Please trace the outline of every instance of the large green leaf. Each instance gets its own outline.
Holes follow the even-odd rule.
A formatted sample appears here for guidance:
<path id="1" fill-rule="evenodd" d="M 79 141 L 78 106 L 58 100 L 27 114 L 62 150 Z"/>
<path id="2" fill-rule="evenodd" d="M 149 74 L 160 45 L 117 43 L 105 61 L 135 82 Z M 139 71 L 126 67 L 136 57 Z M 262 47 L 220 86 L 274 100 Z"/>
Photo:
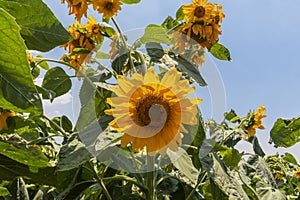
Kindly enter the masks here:
<path id="1" fill-rule="evenodd" d="M 214 153 L 209 153 L 206 157 L 202 157 L 201 161 L 203 168 L 208 172 L 209 176 L 214 182 L 223 192 L 227 194 L 229 199 L 241 199 L 245 200 L 249 199 L 247 195 L 240 184 L 238 176 L 227 168 L 224 162 Z"/>
<path id="2" fill-rule="evenodd" d="M 42 152 L 38 146 L 30 146 L 25 144 L 13 143 L 8 143 L 1 141 L 0 142 L 0 154 L 1 154 L 19 162 L 29 166 L 31 170 L 36 170 L 37 168 L 41 168 L 48 167 L 49 165 L 48 159 Z M 15 138 L 10 139 L 14 141 Z"/>
<path id="3" fill-rule="evenodd" d="M 259 199 L 262 200 L 286 200 L 287 198 L 283 192 L 284 191 L 281 191 L 272 187 L 272 186 L 262 181 L 260 181 L 256 184 L 256 188 L 258 195 Z"/>
<path id="4" fill-rule="evenodd" d="M 300 140 L 300 117 L 289 120 L 279 118 L 279 120 L 278 118 L 274 125 L 270 132 L 271 140 L 277 147 L 290 147 L 299 142 Z"/>
<path id="5" fill-rule="evenodd" d="M 71 88 L 72 84 L 70 78 L 65 72 L 62 68 L 58 67 L 54 67 L 47 71 L 47 72 L 44 77 L 42 85 L 42 87 L 46 89 L 54 92 L 56 97 L 60 96 L 68 92 Z M 46 95 L 43 95 L 43 98 L 48 99 L 46 98 L 50 98 Z"/>
<path id="6" fill-rule="evenodd" d="M 42 106 L 40 98 L 33 83 L 33 81 L 30 70 L 25 51 L 26 49 L 24 42 L 19 33 L 20 28 L 19 27 L 14 20 L 14 18 L 4 10 L 0 8 L 0 36 L 1 40 L 0 47 L 0 103 L 1 107 L 12 110 L 22 112 L 42 112 Z"/>
<path id="7" fill-rule="evenodd" d="M 70 37 L 68 33 L 46 5 L 40 0 L 0 0 L 0 8 L 2 8 L 16 18 L 16 22 L 21 28 L 21 34 L 25 42 L 28 49 L 36 50 L 46 52 L 59 45 L 66 43 Z"/>
<path id="8" fill-rule="evenodd" d="M 174 166 L 181 172 L 189 179 L 194 183 L 196 183 L 198 176 L 198 170 L 194 167 L 191 159 L 185 150 L 181 148 L 178 148 L 180 149 L 176 152 L 174 152 L 170 150 L 167 151 L 167 154 L 169 157 Z"/>
<path id="9" fill-rule="evenodd" d="M 151 24 L 146 27 L 144 34 L 140 40 L 140 42 L 142 42 L 144 44 L 151 42 L 162 43 L 167 44 L 171 44 L 171 40 L 168 36 L 167 33 L 167 29 L 166 29 L 159 25 Z"/>
<path id="10" fill-rule="evenodd" d="M 64 144 L 60 150 L 59 157 L 59 161 L 57 165 L 57 170 L 60 171 L 66 171 L 72 169 L 77 168 L 84 163 L 89 160 L 91 155 L 89 151 L 88 151 L 83 143 L 79 141 L 77 133 L 74 133 L 65 145 Z"/>

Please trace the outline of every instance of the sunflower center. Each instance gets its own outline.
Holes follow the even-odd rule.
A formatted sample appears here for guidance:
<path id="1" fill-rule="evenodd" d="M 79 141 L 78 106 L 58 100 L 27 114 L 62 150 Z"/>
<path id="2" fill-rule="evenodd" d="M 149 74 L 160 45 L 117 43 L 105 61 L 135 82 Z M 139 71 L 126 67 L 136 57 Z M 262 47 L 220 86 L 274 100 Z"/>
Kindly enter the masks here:
<path id="1" fill-rule="evenodd" d="M 136 116 L 134 120 L 138 125 L 143 126 L 148 126 L 148 125 L 156 127 L 162 127 L 168 119 L 168 118 L 170 111 L 170 107 L 166 101 L 161 97 L 153 96 L 148 96 L 139 102 L 136 107 Z"/>
<path id="2" fill-rule="evenodd" d="M 105 5 L 105 9 L 109 10 L 112 9 L 113 5 L 113 3 L 111 2 L 107 2 Z"/>
<path id="3" fill-rule="evenodd" d="M 205 8 L 203 6 L 199 6 L 195 8 L 197 9 L 194 10 L 194 15 L 199 18 L 200 18 L 204 17 L 205 13 Z"/>

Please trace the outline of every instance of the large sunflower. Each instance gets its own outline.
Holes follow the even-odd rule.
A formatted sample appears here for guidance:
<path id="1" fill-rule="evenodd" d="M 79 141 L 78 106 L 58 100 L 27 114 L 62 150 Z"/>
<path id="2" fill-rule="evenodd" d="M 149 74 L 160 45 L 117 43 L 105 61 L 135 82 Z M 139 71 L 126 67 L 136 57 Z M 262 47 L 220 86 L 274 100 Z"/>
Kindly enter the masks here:
<path id="1" fill-rule="evenodd" d="M 152 155 L 157 152 L 165 155 L 167 147 L 176 152 L 181 142 L 181 136 L 179 132 L 188 133 L 183 124 L 195 125 L 197 122 L 196 115 L 198 111 L 197 106 L 202 100 L 198 98 L 185 98 L 194 91 L 194 87 L 190 87 L 188 80 L 180 80 L 181 74 L 175 68 L 165 73 L 161 81 L 152 67 L 147 70 L 145 77 L 135 72 L 130 79 L 120 75 L 117 80 L 120 86 L 113 89 L 117 97 L 108 98 L 107 102 L 112 106 L 112 110 L 106 110 L 106 114 L 112 115 L 116 118 L 109 124 L 120 132 L 124 132 L 121 141 L 121 146 L 125 148 L 131 141 L 133 150 L 138 152 L 146 146 L 148 154 Z"/>
<path id="2" fill-rule="evenodd" d="M 121 2 L 118 0 L 93 0 L 92 2 L 94 10 L 96 10 L 101 13 L 102 13 L 104 18 L 110 18 L 116 15 L 118 10 L 121 10 Z"/>

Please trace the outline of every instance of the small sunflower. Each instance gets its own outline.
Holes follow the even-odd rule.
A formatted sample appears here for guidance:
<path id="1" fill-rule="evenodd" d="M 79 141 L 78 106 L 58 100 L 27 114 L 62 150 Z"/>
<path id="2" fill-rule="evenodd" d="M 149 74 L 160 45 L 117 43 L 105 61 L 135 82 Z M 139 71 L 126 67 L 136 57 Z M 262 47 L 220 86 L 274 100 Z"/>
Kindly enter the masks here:
<path id="1" fill-rule="evenodd" d="M 117 15 L 117 11 L 120 10 L 121 10 L 121 2 L 118 0 L 93 0 L 92 2 L 94 10 L 96 10 L 100 13 L 102 13 L 104 18 L 110 18 Z"/>
<path id="2" fill-rule="evenodd" d="M 6 123 L 7 118 L 15 116 L 15 112 L 13 111 L 8 111 L 6 112 L 0 112 L 0 131 L 3 130 L 8 130 L 7 121 Z"/>
<path id="3" fill-rule="evenodd" d="M 255 135 L 256 131 L 256 128 L 261 129 L 265 129 L 264 125 L 263 125 L 261 120 L 266 117 L 266 108 L 263 106 L 261 106 L 255 111 L 254 116 L 253 123 L 248 127 L 247 128 L 248 133 L 248 137 L 250 137 L 254 135 Z"/>
<path id="4" fill-rule="evenodd" d="M 295 177 L 300 179 L 300 169 L 298 169 L 298 170 L 294 172 L 294 175 Z"/>
<path id="5" fill-rule="evenodd" d="M 184 15 L 184 19 L 190 21 L 202 20 L 206 21 L 210 16 L 213 9 L 214 9 L 214 5 L 211 3 L 207 3 L 207 0 L 193 0 L 193 4 L 189 4 L 185 5 L 182 7 Z"/>
<path id="6" fill-rule="evenodd" d="M 112 106 L 112 110 L 106 110 L 106 114 L 113 115 L 115 119 L 109 123 L 113 127 L 120 132 L 124 132 L 121 141 L 121 146 L 126 147 L 131 142 L 133 151 L 139 152 L 146 146 L 148 154 L 152 155 L 158 152 L 162 154 L 166 153 L 167 147 L 174 151 L 178 151 L 178 146 L 182 142 L 180 132 L 188 133 L 183 124 L 195 125 L 197 122 L 196 115 L 198 111 L 197 104 L 201 103 L 202 99 L 196 98 L 186 98 L 186 96 L 192 93 L 195 88 L 189 86 L 188 80 L 180 80 L 182 74 L 174 68 L 165 73 L 161 81 L 155 72 L 153 67 L 150 67 L 144 76 L 136 73 L 129 79 L 123 76 L 118 76 L 119 87 L 112 88 L 117 97 L 108 98 L 107 102 Z"/>
<path id="7" fill-rule="evenodd" d="M 279 173 L 275 173 L 274 179 L 275 178 L 277 180 L 281 180 L 283 176 L 283 174 Z"/>
<path id="8" fill-rule="evenodd" d="M 74 14 L 77 20 L 80 21 L 83 15 L 86 17 L 87 17 L 87 13 L 88 5 L 86 0 L 61 0 L 61 3 L 65 3 L 65 1 L 67 1 L 69 9 L 69 15 L 72 14 Z"/>

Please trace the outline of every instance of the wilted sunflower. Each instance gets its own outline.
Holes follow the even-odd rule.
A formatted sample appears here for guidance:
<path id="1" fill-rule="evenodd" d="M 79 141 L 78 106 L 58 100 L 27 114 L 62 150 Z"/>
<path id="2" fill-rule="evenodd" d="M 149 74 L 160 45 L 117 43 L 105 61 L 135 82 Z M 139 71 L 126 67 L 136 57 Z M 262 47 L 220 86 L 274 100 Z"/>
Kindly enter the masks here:
<path id="1" fill-rule="evenodd" d="M 263 106 L 261 106 L 255 111 L 254 116 L 253 123 L 248 127 L 247 128 L 248 133 L 248 137 L 250 137 L 254 135 L 255 135 L 256 131 L 256 128 L 261 129 L 265 129 L 264 125 L 263 125 L 261 120 L 266 117 L 266 108 Z"/>
<path id="2" fill-rule="evenodd" d="M 8 112 L 0 112 L 0 131 L 2 130 L 6 130 L 8 129 L 7 122 L 6 123 L 7 118 L 14 116 L 15 116 L 15 112 L 11 111 L 6 111 Z"/>
<path id="3" fill-rule="evenodd" d="M 132 75 L 131 79 L 122 76 L 118 76 L 119 87 L 112 88 L 117 97 L 107 98 L 107 102 L 112 106 L 112 110 L 106 110 L 106 114 L 113 115 L 115 119 L 109 124 L 120 132 L 124 132 L 121 141 L 121 146 L 126 147 L 128 143 L 132 142 L 132 149 L 137 152 L 141 150 L 146 146 L 148 154 L 152 155 L 158 152 L 162 154 L 166 153 L 167 147 L 176 152 L 181 142 L 181 137 L 180 132 L 187 133 L 188 131 L 184 128 L 183 124 L 195 125 L 197 122 L 196 115 L 198 111 L 197 104 L 201 103 L 202 99 L 196 98 L 185 98 L 194 91 L 195 87 L 190 87 L 188 80 L 180 80 L 181 74 L 175 68 L 165 73 L 161 81 L 152 67 L 147 70 L 145 77 L 137 73 Z"/>
<path id="4" fill-rule="evenodd" d="M 72 14 L 74 14 L 77 20 L 80 21 L 83 15 L 86 17 L 87 17 L 87 11 L 88 7 L 87 2 L 86 0 L 61 0 L 61 3 L 65 3 L 63 2 L 67 1 L 69 9 L 70 9 L 69 11 L 69 15 Z"/>
<path id="5" fill-rule="evenodd" d="M 110 18 L 116 15 L 118 10 L 121 10 L 121 2 L 118 0 L 93 0 L 92 2 L 94 10 L 96 10 L 100 13 L 102 13 L 104 18 Z"/>

